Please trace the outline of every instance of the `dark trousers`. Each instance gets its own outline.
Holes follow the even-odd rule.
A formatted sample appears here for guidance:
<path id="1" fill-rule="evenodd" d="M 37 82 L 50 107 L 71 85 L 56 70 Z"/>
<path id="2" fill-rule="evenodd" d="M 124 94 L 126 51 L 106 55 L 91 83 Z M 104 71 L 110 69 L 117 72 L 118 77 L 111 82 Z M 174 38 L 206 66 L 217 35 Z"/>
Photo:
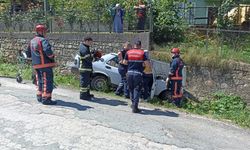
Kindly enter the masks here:
<path id="1" fill-rule="evenodd" d="M 144 30 L 145 25 L 146 17 L 139 17 L 138 19 L 137 26 L 137 30 Z"/>
<path id="2" fill-rule="evenodd" d="M 153 84 L 153 74 L 144 74 L 143 77 L 143 98 L 144 100 L 149 98 L 151 93 L 151 89 Z"/>
<path id="3" fill-rule="evenodd" d="M 182 97 L 183 95 L 181 90 L 182 86 L 182 81 L 180 80 L 170 80 L 171 93 L 172 101 L 176 106 L 180 106 Z"/>
<path id="4" fill-rule="evenodd" d="M 90 71 L 84 71 L 80 72 L 80 98 L 83 99 L 89 99 L 90 97 L 90 90 L 91 76 L 92 72 Z"/>
<path id="5" fill-rule="evenodd" d="M 41 69 L 35 69 L 36 77 L 37 84 L 36 82 L 37 88 L 37 95 L 38 97 L 42 97 L 43 100 L 51 100 L 53 88 L 53 72 L 52 68 L 43 68 Z"/>
<path id="6" fill-rule="evenodd" d="M 126 78 L 127 69 L 123 68 L 119 68 L 118 70 L 121 77 L 121 81 L 118 86 L 116 90 L 115 94 L 119 95 L 123 95 L 121 94 L 123 93 L 125 97 L 129 97 L 129 92 L 127 84 L 127 76 Z"/>
<path id="7" fill-rule="evenodd" d="M 130 98 L 132 102 L 132 104 L 134 107 L 138 107 L 140 94 L 142 86 L 143 77 L 142 74 L 132 72 L 128 72 L 128 83 L 130 95 Z"/>

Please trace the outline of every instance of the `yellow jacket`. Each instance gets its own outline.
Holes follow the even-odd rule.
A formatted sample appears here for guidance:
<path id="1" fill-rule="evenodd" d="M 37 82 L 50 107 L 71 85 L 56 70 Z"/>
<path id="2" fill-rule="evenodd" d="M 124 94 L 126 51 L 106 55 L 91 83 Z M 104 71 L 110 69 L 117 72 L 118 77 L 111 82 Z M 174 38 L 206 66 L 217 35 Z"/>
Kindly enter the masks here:
<path id="1" fill-rule="evenodd" d="M 149 65 L 145 65 L 144 71 L 142 71 L 146 74 L 152 74 L 152 66 L 150 61 Z"/>

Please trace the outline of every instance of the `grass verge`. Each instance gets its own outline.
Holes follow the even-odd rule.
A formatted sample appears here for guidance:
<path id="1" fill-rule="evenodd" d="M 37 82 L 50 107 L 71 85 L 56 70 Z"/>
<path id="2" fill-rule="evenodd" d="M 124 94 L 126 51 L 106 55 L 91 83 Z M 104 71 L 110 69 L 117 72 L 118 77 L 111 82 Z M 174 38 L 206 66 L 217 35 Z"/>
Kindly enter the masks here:
<path id="1" fill-rule="evenodd" d="M 0 65 L 0 76 L 16 78 L 16 77 L 19 72 L 21 73 L 22 78 L 25 80 L 31 80 L 32 78 L 32 70 L 31 66 L 28 65 L 20 66 L 20 64 L 2 63 Z M 79 81 L 75 75 L 70 75 L 72 74 L 65 75 L 61 74 L 59 70 L 57 69 L 55 69 L 54 72 L 54 79 L 55 83 L 61 86 L 64 86 L 69 88 L 78 89 L 79 87 Z"/>
<path id="2" fill-rule="evenodd" d="M 242 127 L 249 128 L 250 128 L 250 109 L 244 101 L 240 97 L 232 95 L 227 95 L 223 93 L 216 93 L 211 95 L 212 98 L 199 102 L 199 103 L 189 99 L 184 100 L 182 104 L 183 107 L 179 109 L 179 110 L 196 114 L 203 115 L 218 119 L 219 120 L 224 120 L 232 122 Z M 158 106 L 162 106 L 166 108 L 176 108 L 173 104 L 169 103 L 166 101 L 161 101 L 158 99 L 154 99 L 149 102 L 152 104 Z"/>

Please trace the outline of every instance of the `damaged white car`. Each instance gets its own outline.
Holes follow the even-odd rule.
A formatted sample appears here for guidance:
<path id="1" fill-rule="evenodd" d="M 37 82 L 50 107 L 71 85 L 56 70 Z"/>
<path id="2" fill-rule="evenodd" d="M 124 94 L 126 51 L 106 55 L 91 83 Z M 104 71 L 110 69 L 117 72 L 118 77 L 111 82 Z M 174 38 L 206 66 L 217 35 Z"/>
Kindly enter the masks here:
<path id="1" fill-rule="evenodd" d="M 116 87 L 120 84 L 121 79 L 120 75 L 118 71 L 118 67 L 119 63 L 118 56 L 116 53 L 110 53 L 105 55 L 104 55 L 99 59 L 97 61 L 93 62 L 93 73 L 91 83 L 91 87 L 96 90 L 105 89 L 103 88 L 112 87 Z M 169 64 L 167 63 L 151 59 L 154 82 L 153 83 L 151 93 L 151 97 L 152 99 L 155 95 L 161 99 L 166 99 L 169 95 L 169 91 L 167 90 L 165 80 L 168 74 L 169 70 Z M 79 55 L 75 56 L 74 64 L 70 65 L 71 68 L 71 72 L 78 74 L 79 62 Z M 183 73 L 183 87 L 185 87 L 186 75 L 186 70 L 184 66 Z"/>

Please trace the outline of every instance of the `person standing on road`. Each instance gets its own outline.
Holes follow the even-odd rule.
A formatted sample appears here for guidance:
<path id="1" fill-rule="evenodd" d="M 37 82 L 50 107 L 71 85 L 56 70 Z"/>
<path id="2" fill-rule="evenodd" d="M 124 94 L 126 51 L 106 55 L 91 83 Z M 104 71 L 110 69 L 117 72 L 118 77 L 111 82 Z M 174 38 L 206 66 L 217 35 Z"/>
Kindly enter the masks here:
<path id="1" fill-rule="evenodd" d="M 148 65 L 145 66 L 143 73 L 143 97 L 144 101 L 148 101 L 148 99 L 149 99 L 151 95 L 151 91 L 153 83 L 153 78 L 152 65 L 150 60 L 148 56 L 147 57 L 149 62 Z"/>
<path id="2" fill-rule="evenodd" d="M 32 65 L 34 69 L 36 74 L 37 88 L 37 98 L 38 102 L 40 102 L 45 105 L 55 105 L 56 101 L 51 100 L 52 96 L 53 86 L 53 70 L 52 68 L 57 65 L 56 64 L 54 59 L 54 55 L 48 40 L 45 38 L 47 29 L 44 25 L 38 24 L 35 28 L 36 33 L 35 37 L 31 40 L 27 50 L 26 53 L 29 58 L 31 57 L 32 61 Z"/>
<path id="3" fill-rule="evenodd" d="M 79 67 L 80 75 L 80 99 L 85 100 L 91 100 L 92 96 L 93 97 L 95 96 L 92 94 L 90 94 L 91 75 L 92 73 L 92 62 L 94 58 L 93 55 L 90 50 L 90 47 L 93 43 L 93 39 L 90 37 L 85 37 L 83 42 L 81 43 L 79 48 L 80 54 L 80 69 Z"/>
<path id="4" fill-rule="evenodd" d="M 121 81 L 118 86 L 115 92 L 116 95 L 120 95 L 125 94 L 123 95 L 127 98 L 129 98 L 129 92 L 127 84 L 127 71 L 128 67 L 127 64 L 124 64 L 124 60 L 125 58 L 126 52 L 132 48 L 132 45 L 128 42 L 126 42 L 123 47 L 118 53 L 118 57 L 119 61 L 118 71 L 121 77 Z"/>
<path id="5" fill-rule="evenodd" d="M 182 72 L 184 65 L 184 63 L 180 56 L 180 49 L 178 48 L 174 48 L 171 50 L 172 56 L 172 60 L 170 64 L 170 71 L 167 79 L 166 81 L 167 85 L 169 81 L 170 82 L 169 84 L 171 92 L 171 102 L 177 106 L 177 107 L 181 107 L 182 93 Z"/>
<path id="6" fill-rule="evenodd" d="M 127 64 L 128 64 L 128 83 L 130 94 L 130 98 L 132 102 L 132 112 L 134 113 L 138 113 L 142 111 L 138 108 L 140 94 L 142 86 L 143 76 L 143 70 L 145 65 L 148 65 L 147 57 L 146 56 L 143 49 L 141 49 L 141 41 L 137 41 L 134 48 L 130 50 L 128 50 L 125 56 L 125 60 L 124 63 Z"/>

